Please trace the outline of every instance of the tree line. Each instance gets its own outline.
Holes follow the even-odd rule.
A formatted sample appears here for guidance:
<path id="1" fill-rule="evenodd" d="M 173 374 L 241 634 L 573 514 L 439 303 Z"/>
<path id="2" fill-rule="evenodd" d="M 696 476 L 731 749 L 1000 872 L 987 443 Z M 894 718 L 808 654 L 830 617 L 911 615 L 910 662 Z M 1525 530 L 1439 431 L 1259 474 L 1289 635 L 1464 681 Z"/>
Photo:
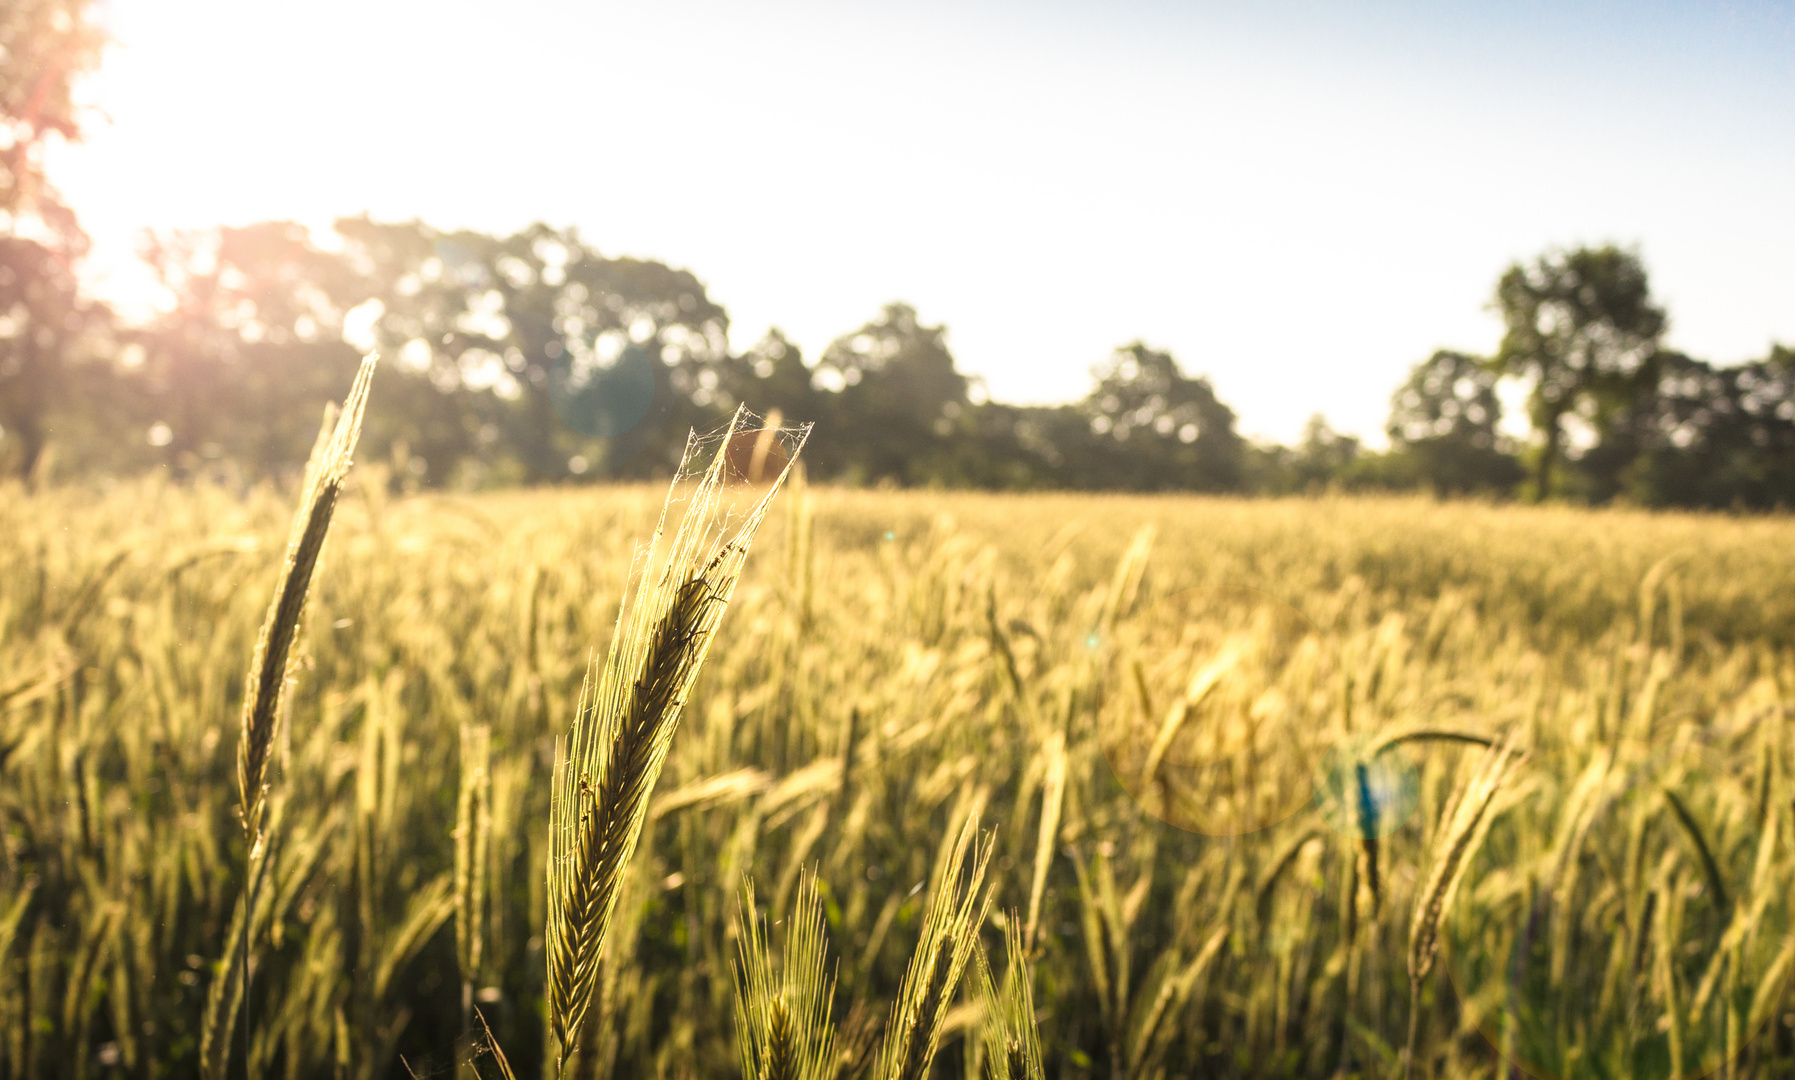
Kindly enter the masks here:
<path id="1" fill-rule="evenodd" d="M 390 460 L 398 483 L 448 488 L 662 476 L 677 463 L 687 430 L 719 427 L 737 405 L 817 424 L 806 459 L 814 476 L 842 483 L 994 488 L 1288 493 L 1333 487 L 1684 506 L 1767 508 L 1795 503 L 1795 353 L 1779 345 L 1758 361 L 1723 368 L 1663 347 L 1666 320 L 1637 254 L 1611 246 L 1550 251 L 1503 272 L 1493 293 L 1506 333 L 1490 357 L 1442 349 L 1417 365 L 1392 397 L 1388 450 L 1372 452 L 1316 417 L 1294 447 L 1248 442 L 1210 383 L 1144 343 L 1125 344 L 1096 368 L 1088 395 L 1062 406 L 1017 406 L 989 400 L 980 383 L 958 371 L 943 329 L 896 302 L 810 359 L 776 330 L 745 351 L 731 350 L 726 311 L 692 273 L 650 260 L 604 256 L 572 229 L 537 224 L 508 237 L 359 218 L 340 220 L 327 238 L 288 222 L 147 236 L 141 252 L 169 299 L 148 321 L 130 322 L 81 293 L 77 272 L 87 239 L 43 175 L 43 144 L 80 132 L 68 83 L 98 61 L 101 39 L 84 18 L 87 0 L 46 0 L 0 7 L 0 475 L 120 475 L 161 467 L 178 477 L 222 474 L 249 480 L 290 470 L 307 455 L 324 403 L 342 392 L 362 351 L 376 348 L 389 358 L 365 427 L 364 452 Z M 1525 387 L 1528 435 L 1515 439 L 1502 424 L 1501 381 Z"/>
<path id="2" fill-rule="evenodd" d="M 280 222 L 151 238 L 143 253 L 173 302 L 149 322 L 131 326 L 81 298 L 71 265 L 40 239 L 0 240 L 0 453 L 9 472 L 126 473 L 160 465 L 179 477 L 224 472 L 249 478 L 282 472 L 305 458 L 323 403 L 340 393 L 364 348 L 389 357 L 364 444 L 410 485 L 463 487 L 663 476 L 677 461 L 687 430 L 718 427 L 738 405 L 818 424 L 808 456 L 814 476 L 847 484 L 1283 493 L 1335 487 L 1687 506 L 1767 508 L 1795 501 L 1795 353 L 1779 346 L 1756 362 L 1721 368 L 1661 346 L 1666 320 L 1635 254 L 1611 247 L 1549 252 L 1500 276 L 1494 299 L 1507 331 L 1491 357 L 1443 349 L 1417 365 L 1392 397 L 1388 450 L 1373 453 L 1316 418 L 1296 446 L 1261 446 L 1244 439 L 1207 379 L 1185 373 L 1170 354 L 1133 342 L 1100 364 L 1085 398 L 1062 406 L 1016 406 L 990 400 L 957 368 L 943 329 L 895 303 L 809 360 L 776 330 L 741 353 L 729 348 L 727 314 L 693 274 L 654 261 L 603 256 L 572 230 L 536 225 L 506 238 L 361 218 L 341 221 L 328 248 L 302 226 Z M 1531 440 L 1504 433 L 1501 379 L 1524 383 Z"/>

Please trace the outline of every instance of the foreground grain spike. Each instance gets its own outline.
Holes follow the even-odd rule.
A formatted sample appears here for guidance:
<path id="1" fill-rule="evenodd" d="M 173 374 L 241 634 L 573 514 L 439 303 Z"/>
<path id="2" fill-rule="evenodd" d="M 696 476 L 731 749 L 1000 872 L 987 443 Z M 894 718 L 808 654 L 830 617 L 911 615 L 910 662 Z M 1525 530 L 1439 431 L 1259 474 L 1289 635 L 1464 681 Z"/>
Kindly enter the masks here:
<path id="1" fill-rule="evenodd" d="M 743 408 L 717 440 L 691 438 L 652 539 L 638 557 L 601 675 L 589 667 L 570 732 L 558 745 L 553 783 L 547 877 L 547 991 L 551 1028 L 557 1043 L 557 1066 L 564 1069 L 577 1045 L 598 978 L 600 955 L 626 869 L 636 847 L 656 783 L 688 693 L 697 676 L 740 575 L 751 542 L 773 498 L 788 475 L 809 427 L 797 429 L 797 444 L 781 473 L 738 519 L 731 511 L 728 490 L 744 481 L 732 457 L 757 432 Z M 701 450 L 715 444 L 715 457 L 694 482 L 686 470 Z M 676 530 L 667 537 L 668 512 L 686 485 L 685 508 Z"/>
<path id="2" fill-rule="evenodd" d="M 983 948 L 975 951 L 979 994 L 984 1006 L 983 1034 L 987 1057 L 987 1074 L 995 1080 L 1043 1080 L 1044 1069 L 1032 993 L 1032 973 L 1027 960 L 1019 913 L 1010 911 L 1005 923 L 1008 966 L 1002 989 L 996 987 Z"/>
<path id="3" fill-rule="evenodd" d="M 1411 996 L 1409 1037 L 1403 1060 L 1405 1077 L 1411 1075 L 1418 1033 L 1419 996 L 1421 984 L 1432 968 L 1438 949 L 1440 928 L 1475 853 L 1487 832 L 1489 808 L 1510 772 L 1523 757 L 1514 749 L 1512 736 L 1491 747 L 1465 786 L 1458 792 L 1444 828 L 1437 836 L 1435 861 L 1426 882 L 1417 897 L 1410 929 L 1408 960 Z"/>
<path id="4" fill-rule="evenodd" d="M 352 465 L 377 356 L 365 357 L 333 428 L 326 418 L 327 440 L 322 432 L 306 467 L 299 508 L 291 527 L 285 559 L 253 654 L 246 681 L 237 758 L 240 820 L 253 845 L 260 842 L 267 793 L 266 774 L 286 692 L 293 647 L 298 638 L 312 577 L 324 546 L 337 500 Z"/>
<path id="5" fill-rule="evenodd" d="M 756 912 L 753 883 L 747 882 L 737 917 L 739 956 L 735 972 L 738 1047 L 744 1080 L 826 1080 L 834 1074 L 833 1031 L 829 1018 L 835 984 L 825 965 L 826 916 L 815 872 L 806 872 L 801 880 L 795 907 L 787 919 L 782 962 L 775 971 L 763 920 Z"/>
<path id="6" fill-rule="evenodd" d="M 459 729 L 461 773 L 457 802 L 457 822 L 451 835 L 454 842 L 453 879 L 454 915 L 458 967 L 462 977 L 462 1024 L 465 1029 L 471 1026 L 473 984 L 482 967 L 487 899 L 487 863 L 492 821 L 491 739 L 489 726 L 463 723 Z"/>
<path id="7" fill-rule="evenodd" d="M 257 921 L 257 897 L 270 860 L 269 831 L 264 821 L 268 800 L 267 769 L 282 713 L 294 647 L 298 639 L 311 581 L 325 543 L 338 497 L 350 469 L 378 356 L 365 356 L 340 412 L 327 411 L 305 471 L 298 510 L 291 526 L 286 553 L 247 674 L 237 754 L 238 810 L 248 849 L 247 881 L 201 1024 L 201 1074 L 208 1078 L 222 1077 L 228 1065 L 230 1034 L 249 991 L 252 939 Z"/>
<path id="8" fill-rule="evenodd" d="M 919 939 L 892 1012 L 879 1060 L 876 1080 L 922 1080 L 927 1077 L 938 1047 L 944 1022 L 964 968 L 978 947 L 978 932 L 988 915 L 993 893 L 980 891 L 994 847 L 994 837 L 986 837 L 975 849 L 968 872 L 967 854 L 977 834 L 976 814 L 965 822 L 931 902 Z"/>

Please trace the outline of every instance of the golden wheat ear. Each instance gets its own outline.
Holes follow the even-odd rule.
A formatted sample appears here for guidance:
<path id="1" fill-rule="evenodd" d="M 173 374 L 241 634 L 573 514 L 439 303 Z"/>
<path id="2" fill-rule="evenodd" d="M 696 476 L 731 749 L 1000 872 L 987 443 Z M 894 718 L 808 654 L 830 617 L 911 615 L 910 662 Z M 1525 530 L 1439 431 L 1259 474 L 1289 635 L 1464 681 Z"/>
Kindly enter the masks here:
<path id="1" fill-rule="evenodd" d="M 473 725 L 463 722 L 459 729 L 461 773 L 457 801 L 457 819 L 451 837 L 454 844 L 453 871 L 454 920 L 458 966 L 462 979 L 461 1009 L 463 1029 L 471 1025 L 473 985 L 481 970 L 484 949 L 487 899 L 487 855 L 490 843 L 492 818 L 491 735 L 489 725 Z"/>
<path id="2" fill-rule="evenodd" d="M 293 652 L 298 640 L 310 586 L 327 538 L 338 496 L 351 468 L 377 356 L 365 356 L 340 411 L 327 406 L 321 428 L 305 470 L 298 509 L 291 526 L 285 555 L 246 677 L 236 761 L 240 818 L 248 848 L 247 881 L 201 1024 L 201 1075 L 222 1078 L 229 1063 L 230 1036 L 249 988 L 252 939 L 265 914 L 256 901 L 271 858 L 270 835 L 277 827 L 263 827 L 268 803 L 268 769 L 286 695 Z"/>
<path id="3" fill-rule="evenodd" d="M 291 656 L 298 639 L 313 574 L 321 556 L 341 490 L 350 470 L 377 359 L 372 353 L 363 360 L 340 413 L 326 412 L 325 422 L 305 471 L 299 507 L 291 527 L 286 553 L 247 673 L 237 756 L 240 819 L 252 843 L 261 837 L 261 819 L 266 803 L 266 773 L 286 693 Z"/>
<path id="4" fill-rule="evenodd" d="M 984 1008 L 982 1031 L 987 1063 L 987 1075 L 997 1080 L 1043 1080 L 1044 1070 L 1032 993 L 1032 972 L 1027 958 L 1020 914 L 1012 909 L 1005 918 L 1006 950 L 1008 961 L 1004 982 L 1000 990 L 996 985 L 982 946 L 975 951 L 979 996 Z"/>
<path id="5" fill-rule="evenodd" d="M 552 792 L 548 866 L 546 946 L 549 1017 L 562 1069 L 576 1047 L 598 977 L 600 955 L 617 900 L 685 700 L 711 646 L 757 530 L 803 445 L 809 426 L 777 434 L 792 445 L 781 472 L 762 491 L 742 470 L 745 445 L 762 437 L 744 408 L 719 435 L 691 439 L 649 545 L 638 554 L 601 675 L 589 668 L 571 728 L 557 746 Z M 668 537 L 667 522 L 675 507 L 683 507 L 677 529 Z M 715 451 L 701 472 L 686 471 L 708 451 Z"/>
<path id="6" fill-rule="evenodd" d="M 775 971 L 763 920 L 756 911 L 753 883 L 747 881 L 737 915 L 739 957 L 735 972 L 738 1050 L 745 1080 L 830 1080 L 834 1067 L 833 1031 L 829 1016 L 835 984 L 825 962 L 826 918 L 815 872 L 806 872 L 800 883 L 796 904 L 787 919 L 782 961 Z"/>
<path id="7" fill-rule="evenodd" d="M 889 1021 L 876 1075 L 879 1080 L 923 1080 L 928 1074 L 938 1048 L 944 1022 L 965 967 L 978 949 L 978 933 L 988 916 L 993 894 L 990 890 L 980 894 L 994 847 L 995 836 L 985 836 L 972 851 L 978 833 L 976 814 L 965 822 L 933 898 Z"/>
<path id="8" fill-rule="evenodd" d="M 1431 970 L 1439 948 L 1440 928 L 1471 862 L 1488 831 L 1491 805 L 1510 774 L 1526 757 L 1514 747 L 1513 733 L 1489 748 L 1467 783 L 1456 793 L 1444 827 L 1436 839 L 1434 863 L 1425 884 L 1417 896 L 1411 924 L 1407 961 L 1410 980 L 1410 1026 L 1403 1062 L 1405 1078 L 1411 1074 L 1418 1033 L 1420 986 Z"/>

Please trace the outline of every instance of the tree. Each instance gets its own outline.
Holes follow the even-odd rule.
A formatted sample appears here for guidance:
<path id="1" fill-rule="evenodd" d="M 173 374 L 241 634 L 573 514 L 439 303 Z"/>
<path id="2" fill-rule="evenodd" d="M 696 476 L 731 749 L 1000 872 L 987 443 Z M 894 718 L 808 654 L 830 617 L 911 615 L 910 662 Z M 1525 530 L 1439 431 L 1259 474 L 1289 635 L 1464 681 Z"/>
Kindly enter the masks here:
<path id="1" fill-rule="evenodd" d="M 0 430 L 16 447 L 0 446 L 19 474 L 30 476 L 47 444 L 49 416 L 70 398 L 76 343 L 107 320 L 106 310 L 80 300 L 72 270 L 88 244 L 74 217 L 45 179 L 43 153 L 51 139 L 79 139 L 79 119 L 70 92 L 74 79 L 97 64 L 104 36 L 87 20 L 88 0 L 28 0 L 0 5 Z"/>
<path id="2" fill-rule="evenodd" d="M 441 233 L 419 222 L 380 225 L 364 218 L 338 222 L 350 260 L 364 271 L 368 341 L 392 353 L 399 367 L 429 378 L 445 396 L 469 390 L 483 395 L 493 419 L 478 419 L 479 429 L 495 424 L 498 439 L 514 451 L 528 481 L 559 480 L 589 472 L 639 477 L 676 466 L 689 427 L 710 428 L 734 405 L 720 390 L 727 361 L 727 315 L 691 273 L 648 260 L 603 257 L 574 231 L 538 224 L 501 239 L 470 232 Z"/>
<path id="3" fill-rule="evenodd" d="M 813 372 L 803 361 L 801 350 L 777 328 L 771 328 L 761 340 L 740 357 L 732 357 L 726 366 L 720 390 L 728 399 L 745 403 L 764 417 L 776 408 L 787 421 L 813 421 L 820 411 L 819 391 L 812 385 Z"/>
<path id="4" fill-rule="evenodd" d="M 1654 378 L 1658 341 L 1666 326 L 1665 312 L 1652 302 L 1646 272 L 1637 255 L 1611 246 L 1547 252 L 1529 265 L 1513 264 L 1499 279 L 1495 300 L 1506 329 L 1492 366 L 1497 372 L 1530 380 L 1529 412 L 1533 424 L 1544 440 L 1535 465 L 1534 498 L 1548 497 L 1563 453 L 1566 417 L 1579 413 L 1600 431 Z"/>
<path id="5" fill-rule="evenodd" d="M 1481 359 L 1459 352 L 1439 349 L 1427 360 L 1415 366 L 1403 386 L 1393 395 L 1387 431 L 1395 451 L 1409 458 L 1416 480 L 1443 494 L 1509 490 L 1521 479 L 1522 469 L 1512 454 L 1508 453 L 1498 429 L 1502 411 L 1496 388 L 1499 374 Z"/>
<path id="6" fill-rule="evenodd" d="M 939 467 L 969 403 L 966 378 L 957 372 L 944 327 L 923 324 L 911 306 L 894 302 L 860 329 L 836 339 L 823 352 L 812 380 L 825 394 L 813 450 L 819 471 L 855 482 L 925 483 Z"/>
<path id="7" fill-rule="evenodd" d="M 80 137 L 80 124 L 70 90 L 75 79 L 98 64 L 105 36 L 87 19 L 89 0 L 15 0 L 0 7 L 0 121 L 4 121 L 4 134 L 0 136 L 0 207 L 7 219 L 4 231 L 15 236 L 35 233 L 47 246 L 67 254 L 79 254 L 86 240 L 69 210 L 45 178 L 43 153 L 47 143 L 56 138 L 73 141 Z"/>
<path id="8" fill-rule="evenodd" d="M 9 461 L 15 474 L 29 479 L 38 467 L 49 440 L 54 415 L 73 401 L 83 401 L 89 411 L 102 404 L 101 397 L 75 393 L 77 387 L 90 380 L 92 364 L 77 363 L 102 357 L 104 349 L 94 338 L 108 326 L 107 310 L 81 298 L 70 262 L 46 244 L 13 236 L 0 236 L 0 436 L 0 461 Z M 67 415 L 60 419 L 74 427 L 91 426 L 96 417 Z"/>
<path id="9" fill-rule="evenodd" d="M 1179 489 L 1221 491 L 1238 489 L 1242 478 L 1243 442 L 1234 429 L 1235 413 L 1218 399 L 1207 379 L 1184 376 L 1171 355 L 1136 342 L 1117 350 L 1093 372 L 1098 385 L 1080 406 L 1092 437 L 1091 452 L 1073 474 L 1074 483 L 1081 487 L 1151 490 Z"/>
<path id="10" fill-rule="evenodd" d="M 689 273 L 645 260 L 603 258 L 573 233 L 536 226 L 510 237 L 438 232 L 421 223 L 382 224 L 355 218 L 338 223 L 342 250 L 318 244 L 306 227 L 284 222 L 152 236 L 142 251 L 174 301 L 165 313 L 127 334 L 141 362 L 120 375 L 137 457 L 159 458 L 178 475 L 223 464 L 255 476 L 279 473 L 306 457 L 323 403 L 339 395 L 363 350 L 375 347 L 387 355 L 362 442 L 364 457 L 390 455 L 406 482 L 466 486 L 602 475 L 642 476 L 675 466 L 689 428 L 712 429 L 761 388 L 796 383 L 807 396 L 809 376 L 794 348 L 774 359 L 781 342 L 763 342 L 762 355 L 728 356 L 723 312 Z M 806 401 L 786 413 L 801 418 Z"/>
<path id="11" fill-rule="evenodd" d="M 277 474 L 304 460 L 315 437 L 323 403 L 339 398 L 357 363 L 356 352 L 340 339 L 344 310 L 354 303 L 356 276 L 340 257 L 316 246 L 307 227 L 289 222 L 265 222 L 243 227 L 148 236 L 140 252 L 172 299 L 170 308 L 147 325 L 125 333 L 143 359 L 128 376 L 137 391 L 132 432 L 139 438 L 151 427 L 157 454 L 175 475 L 187 474 L 209 461 L 227 460 L 253 474 Z"/>
<path id="12" fill-rule="evenodd" d="M 1658 381 L 1629 414 L 1629 436 L 1638 448 L 1637 458 L 1624 479 L 1628 496 L 1643 504 L 1767 509 L 1795 505 L 1795 351 L 1776 345 L 1764 359 L 1729 368 L 1718 368 L 1676 352 L 1663 354 Z"/>
<path id="13" fill-rule="evenodd" d="M 1305 425 L 1302 439 L 1291 456 L 1290 465 L 1296 490 L 1308 490 L 1325 486 L 1331 481 L 1340 480 L 1361 455 L 1362 446 L 1358 438 L 1335 431 L 1327 422 L 1324 414 L 1312 414 Z"/>

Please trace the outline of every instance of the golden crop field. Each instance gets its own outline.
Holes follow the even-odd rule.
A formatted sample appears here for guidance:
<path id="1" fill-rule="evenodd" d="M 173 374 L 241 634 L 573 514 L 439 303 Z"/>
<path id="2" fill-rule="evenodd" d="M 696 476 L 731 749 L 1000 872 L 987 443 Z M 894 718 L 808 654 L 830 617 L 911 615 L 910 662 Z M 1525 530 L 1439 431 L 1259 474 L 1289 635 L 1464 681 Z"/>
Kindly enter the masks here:
<path id="1" fill-rule="evenodd" d="M 965 875 L 956 844 L 973 815 L 990 837 L 992 903 L 973 940 L 1010 996 L 1028 982 L 1047 1077 L 1398 1077 L 1412 1037 L 1415 1077 L 1795 1076 L 1795 521 L 1364 498 L 1289 500 L 845 491 L 791 484 L 778 495 L 682 713 L 604 944 L 578 1076 L 707 1077 L 738 1074 L 736 987 L 743 879 L 750 874 L 774 952 L 817 903 L 835 995 L 820 1006 L 834 1049 L 791 1075 L 889 1077 L 880 1035 L 935 898 Z M 394 495 L 381 468 L 359 465 L 339 496 L 269 762 L 269 843 L 252 923 L 250 988 L 227 1046 L 230 1076 L 500 1076 L 482 1022 L 519 1076 L 554 1075 L 557 1051 L 544 984 L 552 775 L 589 661 L 609 648 L 636 544 L 650 537 L 666 488 L 589 487 L 464 496 Z M 0 1077 L 193 1077 L 214 989 L 234 995 L 227 959 L 246 878 L 237 771 L 245 676 L 281 565 L 296 492 L 140 481 L 106 490 L 0 487 Z M 942 1013 L 935 1077 L 1016 1076 L 979 1038 L 987 994 L 973 955 Z"/>

